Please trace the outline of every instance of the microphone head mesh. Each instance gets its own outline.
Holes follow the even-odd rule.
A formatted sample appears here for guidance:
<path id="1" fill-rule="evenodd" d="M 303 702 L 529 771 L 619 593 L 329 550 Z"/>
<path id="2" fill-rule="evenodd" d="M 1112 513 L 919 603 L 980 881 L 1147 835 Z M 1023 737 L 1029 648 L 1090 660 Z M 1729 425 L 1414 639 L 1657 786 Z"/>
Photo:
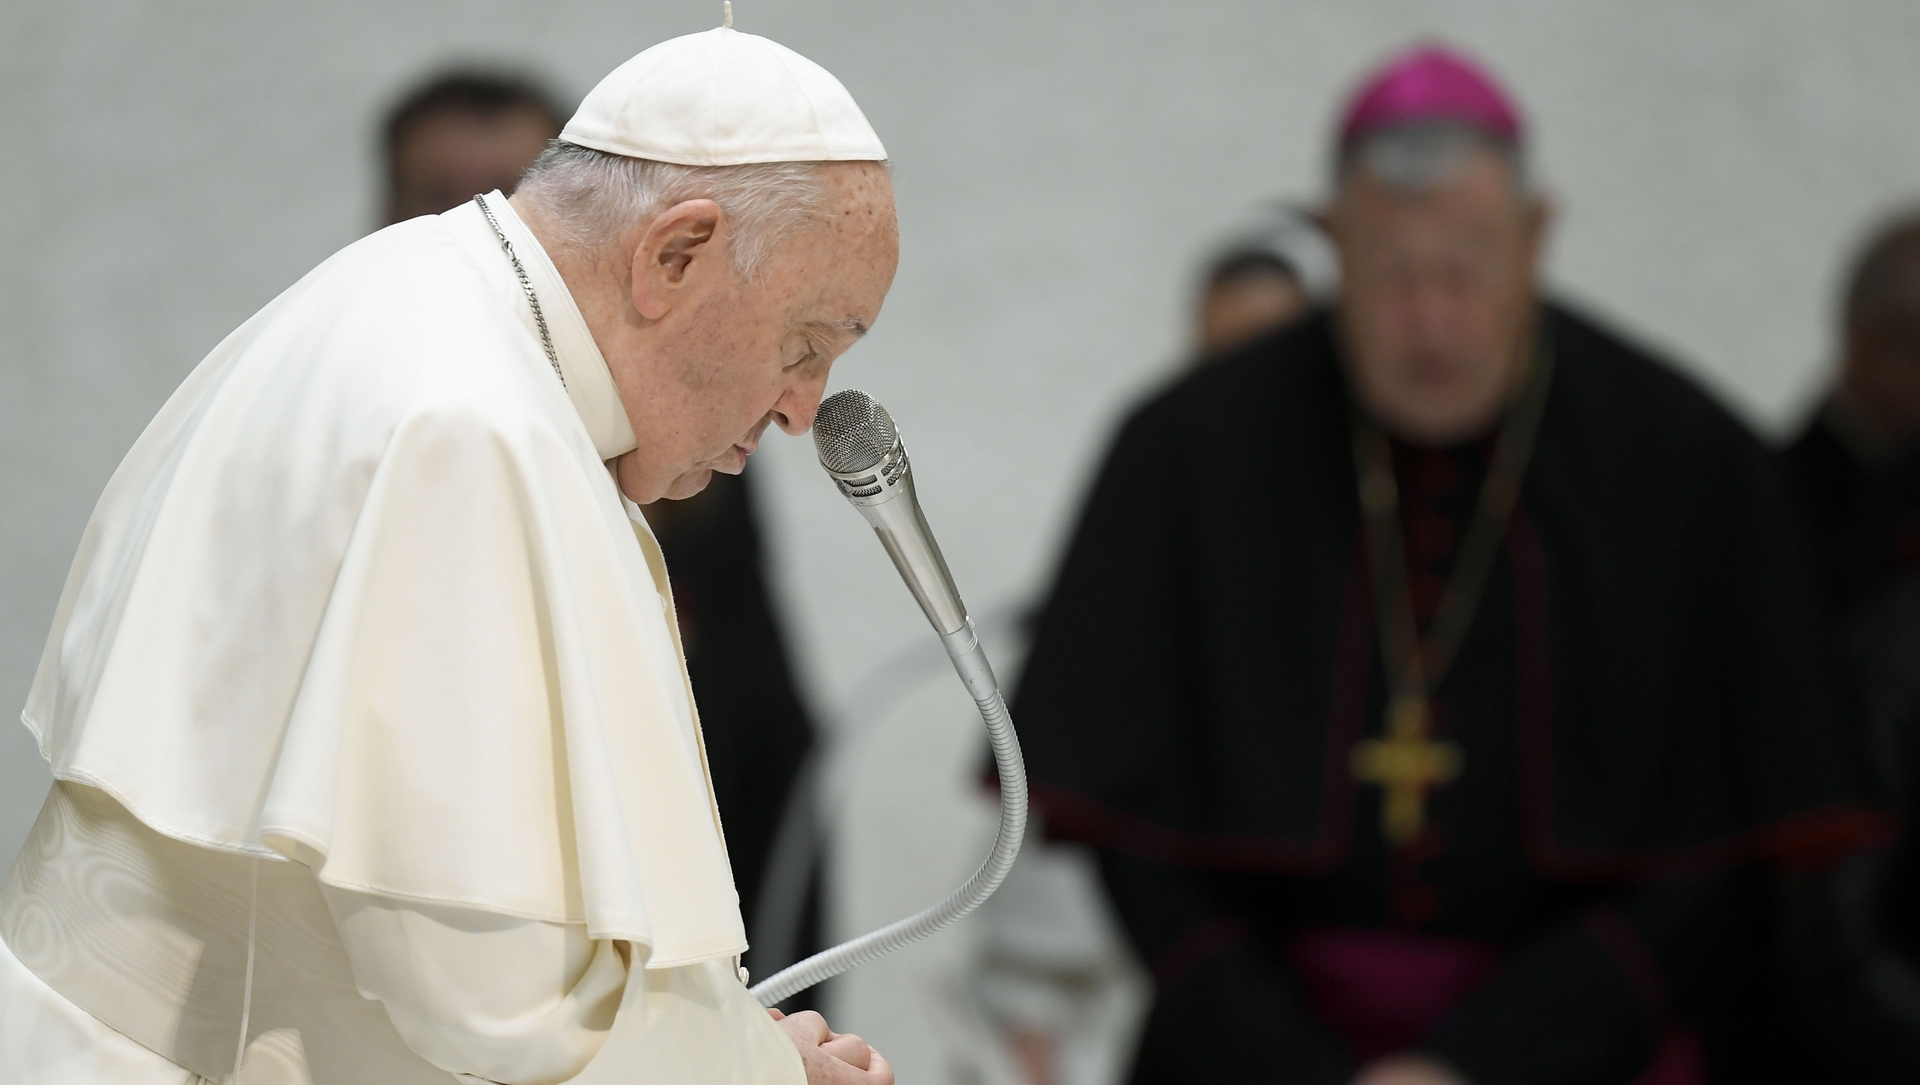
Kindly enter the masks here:
<path id="1" fill-rule="evenodd" d="M 898 441 L 897 428 L 885 408 L 867 393 L 854 389 L 846 389 L 823 400 L 812 427 L 819 461 L 829 471 L 843 474 L 868 470 L 880 462 Z"/>

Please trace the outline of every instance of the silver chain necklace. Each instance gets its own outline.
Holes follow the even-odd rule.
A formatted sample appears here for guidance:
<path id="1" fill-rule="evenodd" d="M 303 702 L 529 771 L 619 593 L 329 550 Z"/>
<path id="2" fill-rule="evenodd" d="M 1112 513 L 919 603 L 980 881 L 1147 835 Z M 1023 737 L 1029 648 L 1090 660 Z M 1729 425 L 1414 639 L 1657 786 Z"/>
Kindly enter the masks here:
<path id="1" fill-rule="evenodd" d="M 564 388 L 566 383 L 542 308 L 525 270 L 489 206 L 481 195 L 475 195 L 474 200 L 494 232 L 503 251 L 510 261 L 532 310 L 546 356 Z"/>

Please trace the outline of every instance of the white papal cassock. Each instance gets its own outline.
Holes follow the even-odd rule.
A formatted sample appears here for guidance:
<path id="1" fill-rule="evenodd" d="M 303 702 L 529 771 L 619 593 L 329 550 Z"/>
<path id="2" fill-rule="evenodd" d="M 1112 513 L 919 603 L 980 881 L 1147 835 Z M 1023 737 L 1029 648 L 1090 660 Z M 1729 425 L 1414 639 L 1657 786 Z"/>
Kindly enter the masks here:
<path id="1" fill-rule="evenodd" d="M 795 1048 L 741 985 L 736 962 L 745 942 L 658 546 L 604 464 L 635 444 L 608 370 L 558 273 L 503 197 L 486 198 L 526 269 L 548 320 L 564 381 L 545 357 L 527 300 L 488 224 L 474 205 L 385 229 L 329 259 L 229 336 L 177 391 L 116 471 L 84 534 L 24 716 L 59 780 L 0 898 L 0 1068 L 30 1085 L 177 1083 L 232 1074 L 246 1018 L 241 1081 L 400 1085 L 428 1081 L 785 1083 L 805 1080 Z"/>

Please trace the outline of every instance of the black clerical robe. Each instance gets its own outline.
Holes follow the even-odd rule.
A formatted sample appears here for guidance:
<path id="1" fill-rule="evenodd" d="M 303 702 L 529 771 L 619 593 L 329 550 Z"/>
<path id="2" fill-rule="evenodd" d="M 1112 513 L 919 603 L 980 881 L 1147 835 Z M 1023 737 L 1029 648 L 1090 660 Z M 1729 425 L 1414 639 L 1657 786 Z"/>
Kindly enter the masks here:
<path id="1" fill-rule="evenodd" d="M 1380 789 L 1355 782 L 1349 768 L 1354 743 L 1382 735 L 1385 698 L 1351 454 L 1350 403 L 1331 320 L 1325 313 L 1182 380 L 1129 418 L 1093 491 L 1041 622 L 1015 708 L 1039 805 L 1053 835 L 1100 844 L 1108 889 L 1159 985 L 1136 1067 L 1136 1082 L 1340 1082 L 1383 1051 L 1423 1050 L 1449 1061 L 1476 1083 L 1698 1081 L 1708 1063 L 1723 1080 L 1765 1080 L 1767 1065 L 1749 1039 L 1766 1010 L 1756 860 L 1812 861 L 1845 849 L 1879 828 L 1825 729 L 1830 718 L 1803 621 L 1810 607 L 1767 454 L 1739 424 L 1668 368 L 1565 309 L 1547 306 L 1542 319 L 1558 358 L 1540 437 L 1476 620 L 1434 698 L 1434 730 L 1464 751 L 1461 775 L 1430 795 L 1427 832 L 1402 848 L 1382 836 Z M 1485 473 L 1489 439 L 1450 450 L 1394 449 L 1416 616 L 1429 618 Z"/>
<path id="2" fill-rule="evenodd" d="M 1880 798 L 1906 828 L 1888 846 L 1849 857 L 1843 864 L 1790 879 L 1784 899 L 1782 943 L 1794 974 L 1803 1016 L 1816 1025 L 1817 1041 L 1836 1068 L 1833 1080 L 1856 1083 L 1920 1081 L 1920 840 L 1912 829 L 1920 815 L 1920 590 L 1920 445 L 1888 449 L 1860 430 L 1843 403 L 1829 402 L 1781 454 L 1821 580 L 1830 648 L 1841 666 L 1844 723 L 1857 729 Z"/>
<path id="3" fill-rule="evenodd" d="M 1841 405 L 1828 403 L 1780 454 L 1806 537 L 1810 542 L 1827 611 L 1838 622 L 1844 622 L 1871 597 L 1902 576 L 1920 572 L 1920 445 L 1894 449 L 1879 448 L 1869 435 L 1854 433 Z"/>
<path id="4" fill-rule="evenodd" d="M 1814 1040 L 1832 1071 L 1825 1080 L 1848 1085 L 1907 1085 L 1920 1080 L 1920 837 L 1913 829 L 1920 821 L 1920 576 L 1885 583 L 1853 616 L 1837 639 L 1844 649 L 1847 686 L 1854 694 L 1851 717 L 1859 722 L 1878 794 L 1904 829 L 1884 846 L 1854 854 L 1835 865 L 1787 879 L 1782 897 L 1781 938 L 1802 1016 L 1813 1025 Z"/>

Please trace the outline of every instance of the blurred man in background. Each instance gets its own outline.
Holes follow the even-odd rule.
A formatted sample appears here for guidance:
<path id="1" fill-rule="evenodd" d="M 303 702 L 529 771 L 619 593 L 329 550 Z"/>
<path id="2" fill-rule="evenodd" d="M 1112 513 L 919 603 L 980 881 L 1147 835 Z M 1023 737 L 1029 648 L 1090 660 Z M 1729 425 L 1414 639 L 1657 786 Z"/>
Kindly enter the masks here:
<path id="1" fill-rule="evenodd" d="M 1530 188 L 1521 119 L 1505 93 L 1472 62 L 1438 48 L 1398 56 L 1357 91 L 1341 124 L 1330 224 L 1342 278 L 1336 307 L 1203 368 L 1142 408 L 1125 424 L 1086 509 L 1037 634 L 1017 707 L 1038 800 L 1053 834 L 1100 844 L 1104 882 L 1158 989 L 1134 1069 L 1136 1083 L 1248 1081 L 1381 1085 L 1763 1081 L 1787 1072 L 1771 1052 L 1759 914 L 1768 861 L 1820 862 L 1857 845 L 1877 827 L 1832 741 L 1806 619 L 1814 604 L 1788 540 L 1786 505 L 1760 443 L 1672 368 L 1540 293 L 1548 210 Z"/>
<path id="2" fill-rule="evenodd" d="M 1920 570 L 1920 317 L 1920 210 L 1897 217 L 1877 230 L 1853 265 L 1843 299 L 1840 372 L 1835 386 L 1801 434 L 1783 454 L 1820 568 L 1829 613 L 1840 618 L 1899 573 Z"/>
<path id="3" fill-rule="evenodd" d="M 1840 307 L 1840 377 L 1812 420 L 1782 454 L 1824 587 L 1829 645 L 1841 675 L 1847 723 L 1857 726 L 1861 751 L 1879 796 L 1903 826 L 1902 837 L 1824 870 L 1806 872 L 1785 885 L 1782 941 L 1796 979 L 1799 1004 L 1836 1073 L 1833 1081 L 1902 1083 L 1920 1080 L 1920 842 L 1912 828 L 1920 817 L 1920 212 L 1909 211 L 1881 225 L 1868 240 L 1850 270 Z"/>
<path id="4" fill-rule="evenodd" d="M 1110 1085 L 1124 1070 L 1143 1009 L 1144 979 L 1106 900 L 1088 849 L 1079 844 L 1030 840 L 1007 883 L 982 908 L 974 926 L 979 941 L 964 990 L 989 1021 L 984 1031 L 999 1038 L 1022 1085 Z M 1336 274 L 1323 232 L 1310 218 L 1286 207 L 1265 206 L 1252 221 L 1212 249 L 1200 268 L 1191 314 L 1193 340 L 1188 365 L 1207 365 L 1283 328 L 1307 314 L 1314 296 L 1328 294 Z M 990 760 L 984 778 L 997 797 Z"/>
<path id="5" fill-rule="evenodd" d="M 757 935 L 747 965 L 763 976 L 813 951 L 819 938 L 817 863 L 793 900 L 770 900 L 763 907 L 791 911 L 784 945 L 760 937 L 763 881 L 777 833 L 789 806 L 796 816 L 811 816 L 810 804 L 790 802 L 792 789 L 812 742 L 812 728 L 798 692 L 765 579 L 760 533 L 745 473 L 716 475 L 705 490 L 685 500 L 654 502 L 643 509 L 674 573 L 672 585 L 690 677 L 699 702 L 710 773 L 725 819 L 728 852 L 749 930 Z M 387 224 L 442 213 L 496 188 L 508 195 L 565 122 L 554 95 L 530 79 L 503 72 L 461 71 L 438 76 L 409 92 L 392 107 L 384 123 Z"/>
<path id="6" fill-rule="evenodd" d="M 1217 256 L 1206 271 L 1196 311 L 1197 360 L 1216 359 L 1288 324 L 1306 312 L 1310 302 L 1298 270 L 1281 255 L 1265 248 L 1240 248 Z"/>
<path id="7" fill-rule="evenodd" d="M 506 73 L 463 71 L 441 75 L 409 92 L 391 108 L 384 124 L 382 146 L 386 178 L 385 223 L 389 224 L 424 215 L 437 214 L 468 201 L 475 195 L 497 189 L 511 196 L 522 175 L 550 141 L 559 135 L 567 115 L 547 90 L 527 79 Z"/>
<path id="8" fill-rule="evenodd" d="M 1335 260 L 1324 231 L 1311 216 L 1285 204 L 1263 206 L 1257 219 L 1237 231 L 1229 242 L 1216 248 L 1202 269 L 1192 319 L 1194 342 L 1192 360 L 1199 364 L 1220 358 L 1301 318 L 1317 300 L 1331 296 L 1338 280 Z"/>

